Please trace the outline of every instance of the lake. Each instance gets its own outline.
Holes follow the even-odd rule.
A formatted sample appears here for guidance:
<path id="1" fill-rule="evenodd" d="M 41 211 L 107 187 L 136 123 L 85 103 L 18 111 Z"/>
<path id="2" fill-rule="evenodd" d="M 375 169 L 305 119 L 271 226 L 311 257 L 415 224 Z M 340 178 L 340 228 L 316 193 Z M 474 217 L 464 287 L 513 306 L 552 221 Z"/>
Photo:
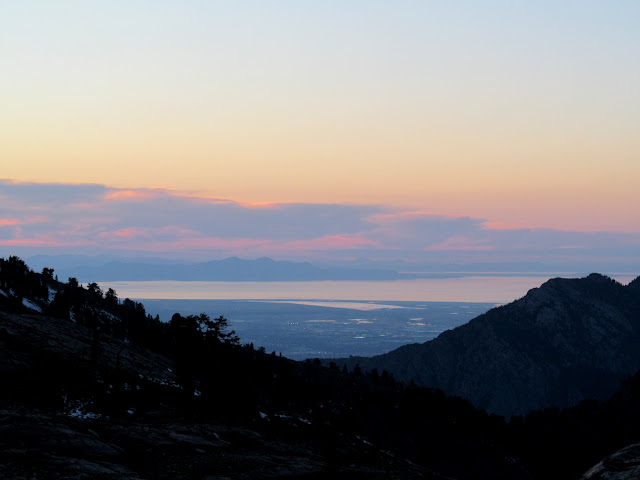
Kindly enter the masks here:
<path id="1" fill-rule="evenodd" d="M 471 302 L 507 303 L 525 295 L 529 289 L 539 286 L 549 278 L 556 276 L 571 276 L 571 274 L 552 274 L 495 276 L 488 275 L 451 278 L 435 278 L 408 280 L 380 281 L 320 281 L 298 282 L 268 282 L 146 281 L 100 282 L 102 289 L 114 288 L 120 297 L 155 299 L 287 299 L 307 300 L 311 299 L 328 300 L 369 300 Z M 631 276 L 617 276 L 612 277 L 625 284 L 632 280 Z"/>
<path id="2" fill-rule="evenodd" d="M 176 311 L 184 315 L 206 313 L 212 318 L 224 315 L 241 340 L 294 359 L 344 357 L 351 355 L 371 356 L 387 352 L 405 344 L 429 341 L 444 331 L 461 325 L 499 304 L 504 304 L 524 296 L 528 290 L 542 284 L 550 276 L 474 276 L 455 278 L 384 281 L 246 282 L 192 282 L 160 281 L 99 283 L 102 289 L 115 288 L 120 298 L 130 297 L 141 301 L 149 313 L 167 322 Z M 615 276 L 619 282 L 628 283 L 633 277 Z"/>

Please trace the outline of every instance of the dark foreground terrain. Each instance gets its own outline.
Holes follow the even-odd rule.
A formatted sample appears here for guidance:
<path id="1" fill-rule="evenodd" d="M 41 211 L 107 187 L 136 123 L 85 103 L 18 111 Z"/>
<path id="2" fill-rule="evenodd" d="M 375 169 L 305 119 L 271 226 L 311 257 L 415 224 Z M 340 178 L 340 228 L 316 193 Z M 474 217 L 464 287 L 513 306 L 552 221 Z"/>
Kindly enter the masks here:
<path id="1" fill-rule="evenodd" d="M 408 461 L 365 444 L 357 438 L 342 438 L 333 446 L 334 452 L 329 455 L 327 445 L 323 448 L 304 438 L 304 430 L 284 433 L 281 425 L 274 434 L 267 425 L 240 426 L 214 422 L 167 418 L 163 415 L 147 416 L 143 419 L 91 419 L 73 418 L 26 409 L 0 410 L 0 441 L 3 447 L 0 458 L 0 477 L 5 479 L 60 478 L 98 478 L 125 479 L 158 478 L 168 479 L 217 478 L 327 478 L 441 478 Z"/>
<path id="2" fill-rule="evenodd" d="M 175 373 L 174 360 L 109 336 L 101 337 L 97 355 L 94 332 L 76 323 L 37 314 L 0 312 L 1 378 L 4 386 L 0 403 L 0 478 L 237 478 L 380 478 L 443 478 L 426 465 L 409 460 L 421 457 L 420 448 L 429 448 L 423 458 L 432 457 L 433 465 L 444 471 L 500 468 L 503 458 L 490 448 L 476 458 L 472 455 L 460 463 L 453 454 L 441 457 L 444 445 L 452 452 L 468 448 L 465 438 L 447 434 L 440 438 L 425 436 L 418 450 L 406 429 L 413 430 L 412 418 L 392 413 L 388 421 L 383 418 L 385 409 L 395 410 L 404 389 L 389 379 L 373 382 L 368 376 L 325 369 L 314 363 L 299 363 L 241 346 L 227 357 L 229 361 L 247 361 L 243 354 L 250 351 L 256 359 L 235 380 L 221 378 L 219 388 L 210 391 L 203 382 L 195 381 L 192 389 L 176 383 L 185 379 Z M 486 416 L 470 407 L 465 401 L 445 399 L 444 395 L 426 390 L 416 390 L 415 404 L 405 410 L 415 416 L 425 407 L 441 404 L 454 411 L 416 418 L 416 424 L 441 430 L 453 422 L 451 414 L 460 414 L 486 421 Z M 288 394 L 282 398 L 270 379 L 283 375 L 281 387 Z"/>
<path id="3" fill-rule="evenodd" d="M 115 291 L 102 292 L 95 283 L 82 287 L 73 278 L 67 283 L 58 282 L 49 268 L 35 274 L 16 256 L 0 263 L 0 478 L 174 479 L 179 478 L 338 478 L 577 479 L 589 470 L 589 478 L 630 478 L 639 461 L 634 443 L 640 442 L 640 374 L 628 377 L 613 396 L 603 401 L 587 400 L 570 409 L 549 408 L 508 419 L 485 413 L 459 397 L 447 397 L 442 391 L 397 381 L 385 370 L 364 372 L 358 364 L 352 368 L 324 367 L 317 361 L 296 362 L 240 343 L 223 318 L 175 314 L 167 324 L 147 315 L 142 304 L 117 298 Z"/>

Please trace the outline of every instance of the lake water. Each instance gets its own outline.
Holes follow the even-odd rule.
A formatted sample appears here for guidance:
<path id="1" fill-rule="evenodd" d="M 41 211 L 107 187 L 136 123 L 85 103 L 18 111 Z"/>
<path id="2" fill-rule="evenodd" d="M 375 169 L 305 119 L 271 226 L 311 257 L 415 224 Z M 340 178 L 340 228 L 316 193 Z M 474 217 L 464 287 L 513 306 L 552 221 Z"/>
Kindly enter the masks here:
<path id="1" fill-rule="evenodd" d="M 176 311 L 184 315 L 206 313 L 212 318 L 224 315 L 241 340 L 294 359 L 344 357 L 351 355 L 371 356 L 387 352 L 405 344 L 429 341 L 444 331 L 464 324 L 498 304 L 504 304 L 524 296 L 528 290 L 544 283 L 550 276 L 475 276 L 456 278 L 389 281 L 258 282 L 183 282 L 169 281 L 100 283 L 103 289 L 114 288 L 120 298 L 133 298 L 142 302 L 149 313 L 167 322 Z M 613 276 L 626 285 L 633 277 Z"/>
<path id="2" fill-rule="evenodd" d="M 266 282 L 150 281 L 104 282 L 100 284 L 103 289 L 114 288 L 121 298 L 154 299 L 218 299 L 223 300 L 238 299 L 347 300 L 477 302 L 507 303 L 525 295 L 529 289 L 539 286 L 549 278 L 556 276 L 570 276 L 566 274 L 549 274 L 543 275 L 501 276 L 470 276 L 455 278 L 402 280 L 390 281 L 321 281 L 299 282 Z M 625 275 L 612 277 L 625 284 L 634 278 Z"/>

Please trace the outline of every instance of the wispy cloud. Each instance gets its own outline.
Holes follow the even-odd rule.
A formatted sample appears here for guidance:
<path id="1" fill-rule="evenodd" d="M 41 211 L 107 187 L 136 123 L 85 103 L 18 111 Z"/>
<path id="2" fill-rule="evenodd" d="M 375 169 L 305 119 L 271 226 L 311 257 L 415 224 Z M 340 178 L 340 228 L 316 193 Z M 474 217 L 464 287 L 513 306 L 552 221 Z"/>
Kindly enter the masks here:
<path id="1" fill-rule="evenodd" d="M 494 246 L 486 244 L 481 241 L 466 237 L 460 236 L 452 236 L 443 242 L 427 247 L 427 250 L 432 251 L 491 251 L 496 250 Z"/>
<path id="2" fill-rule="evenodd" d="M 150 252 L 175 256 L 197 254 L 201 257 L 218 258 L 231 255 L 305 259 L 359 257 L 422 261 L 467 261 L 463 255 L 483 254 L 485 260 L 504 261 L 515 258 L 530 259 L 573 257 L 586 259 L 624 257 L 636 262 L 640 257 L 640 233 L 588 232 L 527 228 L 469 216 L 453 216 L 428 210 L 404 210 L 382 205 L 318 204 L 289 203 L 245 204 L 224 199 L 185 194 L 166 189 L 120 189 L 94 184 L 59 184 L 23 183 L 0 179 L 0 254 L 11 254 L 14 247 L 33 247 L 34 251 L 69 253 L 82 249 L 97 254 L 104 252 Z"/>
<path id="3" fill-rule="evenodd" d="M 107 192 L 104 197 L 107 200 L 134 201 L 136 200 L 154 198 L 160 196 L 165 192 L 160 189 L 141 189 L 137 190 L 129 189 L 119 190 L 111 191 Z"/>
<path id="4" fill-rule="evenodd" d="M 20 220 L 14 219 L 0 219 L 0 226 L 17 225 L 18 225 L 22 222 Z"/>

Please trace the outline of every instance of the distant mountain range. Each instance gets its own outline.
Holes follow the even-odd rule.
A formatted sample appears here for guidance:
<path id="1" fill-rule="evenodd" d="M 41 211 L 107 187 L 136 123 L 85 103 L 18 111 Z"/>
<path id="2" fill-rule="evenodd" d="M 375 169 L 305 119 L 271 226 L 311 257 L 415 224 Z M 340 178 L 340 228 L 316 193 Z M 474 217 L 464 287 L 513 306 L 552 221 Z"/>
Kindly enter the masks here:
<path id="1" fill-rule="evenodd" d="M 80 282 L 131 281 L 167 280 L 182 281 L 198 280 L 203 281 L 309 281 L 342 280 L 377 281 L 426 278 L 451 278 L 469 276 L 522 276 L 525 271 L 526 275 L 550 277 L 548 266 L 530 263 L 522 263 L 514 265 L 500 264 L 467 264 L 463 265 L 430 263 L 426 264 L 414 264 L 391 262 L 378 262 L 362 259 L 336 264 L 319 264 L 297 261 L 275 260 L 266 257 L 255 259 L 230 258 L 201 262 L 151 257 L 134 257 L 71 255 L 36 255 L 26 259 L 34 269 L 53 268 L 61 281 L 71 277 L 77 278 Z M 566 266 L 556 265 L 561 271 L 576 271 L 571 269 L 561 270 Z"/>
<path id="2" fill-rule="evenodd" d="M 266 257 L 250 260 L 231 257 L 223 260 L 217 260 L 200 263 L 166 263 L 162 264 L 142 262 L 112 261 L 99 265 L 82 265 L 62 270 L 84 282 L 89 281 L 137 281 L 160 280 L 189 281 L 299 281 L 326 280 L 393 280 L 406 277 L 392 270 L 381 269 L 347 268 L 321 268 L 306 262 L 276 261 Z"/>
<path id="3" fill-rule="evenodd" d="M 363 370 L 387 370 L 399 379 L 443 390 L 447 394 L 460 396 L 471 401 L 476 407 L 507 416 L 527 413 L 531 410 L 575 405 L 587 398 L 603 400 L 613 394 L 623 380 L 640 369 L 640 276 L 626 287 L 603 275 L 593 274 L 581 279 L 552 279 L 529 291 L 526 296 L 507 305 L 495 308 L 464 325 L 444 333 L 429 342 L 404 346 L 386 354 L 370 358 L 353 357 L 335 362 L 353 368 L 358 363 Z"/>
<path id="4" fill-rule="evenodd" d="M 29 259 L 31 265 L 53 266 L 60 279 L 65 280 L 70 277 L 77 278 L 80 282 L 137 281 L 165 280 L 182 281 L 274 281 L 379 280 L 389 280 L 423 278 L 439 278 L 461 276 L 457 274 L 441 273 L 401 273 L 390 268 L 366 267 L 338 267 L 334 266 L 320 267 L 307 262 L 282 261 L 264 257 L 256 259 L 243 259 L 236 257 L 197 263 L 173 261 L 159 259 L 133 260 L 112 258 L 102 260 L 98 257 L 76 256 L 37 256 Z"/>

